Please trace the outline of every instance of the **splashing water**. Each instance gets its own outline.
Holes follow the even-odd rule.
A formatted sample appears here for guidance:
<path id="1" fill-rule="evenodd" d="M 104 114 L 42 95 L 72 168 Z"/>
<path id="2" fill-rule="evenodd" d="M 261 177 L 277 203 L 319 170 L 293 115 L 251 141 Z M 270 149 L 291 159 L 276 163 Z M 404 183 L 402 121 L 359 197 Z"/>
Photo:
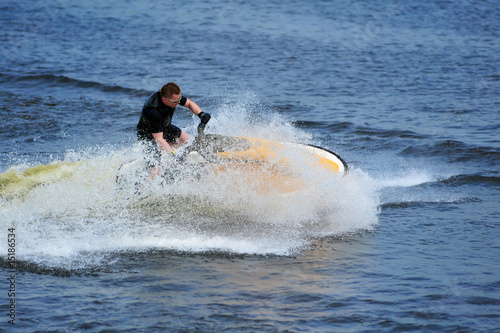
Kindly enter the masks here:
<path id="1" fill-rule="evenodd" d="M 151 184 L 148 198 L 142 200 L 119 188 L 115 182 L 117 170 L 122 163 L 141 156 L 140 147 L 135 147 L 116 151 L 102 151 L 90 154 L 84 152 L 68 154 L 64 161 L 30 167 L 14 166 L 0 175 L 0 217 L 3 228 L 16 227 L 18 258 L 44 266 L 77 269 L 109 263 L 110 254 L 158 249 L 195 252 L 216 251 L 245 254 L 294 255 L 307 248 L 315 238 L 369 229 L 377 224 L 378 202 L 376 184 L 359 170 L 352 170 L 348 176 L 327 175 L 314 171 L 304 163 L 297 163 L 294 170 L 307 184 L 315 184 L 303 190 L 284 195 L 275 191 L 260 194 L 248 176 L 237 172 L 210 175 L 201 181 L 189 178 L 169 185 Z M 272 114 L 258 123 L 238 122 L 223 106 L 214 119 L 211 131 L 217 132 L 223 128 L 231 128 L 231 135 L 271 136 L 273 140 L 292 141 L 293 137 L 305 141 L 307 136 Z M 245 115 L 245 106 L 242 102 L 237 113 Z"/>

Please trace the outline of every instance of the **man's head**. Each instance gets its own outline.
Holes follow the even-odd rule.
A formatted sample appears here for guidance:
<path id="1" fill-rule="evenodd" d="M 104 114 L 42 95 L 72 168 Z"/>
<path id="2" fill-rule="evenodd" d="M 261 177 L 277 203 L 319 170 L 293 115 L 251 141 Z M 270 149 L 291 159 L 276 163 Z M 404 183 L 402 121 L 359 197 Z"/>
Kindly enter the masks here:
<path id="1" fill-rule="evenodd" d="M 180 101 L 181 96 L 181 92 L 180 88 L 176 83 L 170 82 L 166 84 L 160 89 L 160 95 L 161 93 L 163 103 L 170 106 L 174 106 L 178 104 Z"/>

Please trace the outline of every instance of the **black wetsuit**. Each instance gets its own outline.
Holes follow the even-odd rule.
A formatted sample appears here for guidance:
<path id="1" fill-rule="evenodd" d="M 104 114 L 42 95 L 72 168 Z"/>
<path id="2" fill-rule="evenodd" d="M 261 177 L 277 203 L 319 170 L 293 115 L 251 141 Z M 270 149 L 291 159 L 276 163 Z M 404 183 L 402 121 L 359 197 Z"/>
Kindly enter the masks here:
<path id="1" fill-rule="evenodd" d="M 181 135 L 181 129 L 171 124 L 172 118 L 176 108 L 167 106 L 162 102 L 160 92 L 154 92 L 146 101 L 143 107 L 140 119 L 137 128 L 137 137 L 144 145 L 146 154 L 148 161 L 148 165 L 153 166 L 159 163 L 161 155 L 158 147 L 154 139 L 153 134 L 163 132 L 164 139 L 169 143 L 175 143 Z M 188 99 L 182 96 L 179 105 L 184 106 L 187 100 Z"/>

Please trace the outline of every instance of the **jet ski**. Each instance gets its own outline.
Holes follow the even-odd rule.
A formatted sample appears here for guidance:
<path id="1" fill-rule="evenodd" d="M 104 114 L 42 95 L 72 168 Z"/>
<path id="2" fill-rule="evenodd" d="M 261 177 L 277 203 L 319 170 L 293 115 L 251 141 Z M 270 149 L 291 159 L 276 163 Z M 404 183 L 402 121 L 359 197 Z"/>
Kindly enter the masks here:
<path id="1" fill-rule="evenodd" d="M 298 172 L 296 167 L 300 164 L 301 169 L 313 173 L 320 173 L 324 176 L 345 176 L 348 172 L 348 167 L 344 160 L 334 152 L 320 147 L 307 144 L 274 141 L 260 138 L 231 136 L 215 134 L 205 134 L 204 130 L 206 125 L 201 123 L 198 127 L 198 134 L 193 143 L 184 149 L 182 154 L 177 158 L 170 158 L 163 167 L 162 181 L 168 185 L 177 181 L 200 181 L 206 176 L 235 174 L 235 185 L 244 183 L 250 184 L 260 193 L 278 192 L 280 194 L 288 194 L 308 188 L 311 184 Z M 143 182 L 148 173 L 144 159 L 139 158 L 125 163 L 119 167 L 116 180 L 120 187 L 131 183 L 138 184 Z"/>

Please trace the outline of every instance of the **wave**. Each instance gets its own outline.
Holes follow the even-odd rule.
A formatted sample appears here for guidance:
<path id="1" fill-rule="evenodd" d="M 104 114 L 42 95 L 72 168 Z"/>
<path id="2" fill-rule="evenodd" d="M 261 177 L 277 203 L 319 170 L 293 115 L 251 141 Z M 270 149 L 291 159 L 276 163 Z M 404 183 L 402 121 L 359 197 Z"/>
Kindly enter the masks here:
<path id="1" fill-rule="evenodd" d="M 388 188 L 403 187 L 413 187 L 435 182 L 440 178 L 436 175 L 431 174 L 425 171 L 415 170 L 411 170 L 402 175 L 394 175 L 388 176 L 375 180 L 375 182 L 380 189 Z"/>
<path id="2" fill-rule="evenodd" d="M 428 137 L 408 130 L 395 130 L 381 129 L 358 126 L 351 122 L 330 123 L 322 121 L 321 122 L 315 121 L 299 121 L 295 123 L 299 127 L 307 128 L 326 129 L 332 132 L 346 132 L 360 136 L 355 139 L 362 140 L 364 136 L 372 138 L 372 137 L 387 138 L 406 138 L 419 139 L 426 138 Z"/>
<path id="3" fill-rule="evenodd" d="M 500 186 L 500 177 L 489 175 L 484 175 L 479 173 L 475 174 L 440 175 L 427 172 L 426 171 L 412 170 L 403 175 L 398 176 L 386 177 L 375 180 L 375 182 L 379 188 L 409 187 L 428 186 L 437 186 L 444 185 L 448 187 L 453 186 L 473 185 L 475 186 L 479 185 L 486 186 Z"/>
<path id="4" fill-rule="evenodd" d="M 473 203 L 481 202 L 481 199 L 474 197 L 465 197 L 461 198 L 449 199 L 417 200 L 409 200 L 389 202 L 384 203 L 380 205 L 381 210 L 394 209 L 400 209 L 426 207 L 430 205 L 439 205 Z"/>
<path id="5" fill-rule="evenodd" d="M 72 87 L 88 89 L 93 89 L 108 93 L 112 93 L 125 94 L 133 96 L 142 97 L 146 96 L 152 92 L 140 89 L 136 89 L 114 85 L 103 84 L 99 82 L 82 80 L 72 78 L 62 75 L 45 74 L 37 75 L 17 75 L 1 74 L 0 72 L 0 83 L 5 84 L 10 86 L 14 85 L 21 86 L 30 86 L 53 87 L 67 88 L 68 86 Z"/>
<path id="6" fill-rule="evenodd" d="M 423 157 L 434 156 L 446 156 L 450 162 L 466 162 L 476 160 L 480 160 L 491 164 L 498 165 L 500 164 L 500 152 L 497 148 L 491 147 L 477 146 L 469 145 L 461 141 L 451 140 L 445 140 L 433 144 L 421 145 L 415 145 L 406 148 L 399 154 L 403 156 Z"/>
<path id="7" fill-rule="evenodd" d="M 330 123 L 322 121 L 321 122 L 315 121 L 297 121 L 295 123 L 297 127 L 302 128 L 326 129 L 327 129 L 333 132 L 338 132 L 347 130 L 351 129 L 354 125 L 353 123 L 349 122 Z"/>
<path id="8" fill-rule="evenodd" d="M 358 127 L 352 132 L 356 135 L 374 137 L 372 136 L 383 138 L 406 138 L 419 139 L 426 138 L 426 136 L 407 130 L 395 130 L 379 129 L 363 127 Z"/>
<path id="9" fill-rule="evenodd" d="M 500 178 L 494 175 L 474 174 L 461 174 L 447 175 L 421 170 L 412 169 L 400 175 L 391 175 L 382 177 L 374 180 L 375 183 L 382 195 L 380 207 L 382 210 L 387 209 L 403 209 L 417 207 L 427 207 L 431 205 L 435 205 L 462 204 L 474 202 L 481 202 L 482 200 L 472 194 L 470 189 L 480 186 L 489 187 L 500 187 Z M 459 188 L 465 186 L 466 189 Z"/>
<path id="10" fill-rule="evenodd" d="M 496 186 L 500 187 L 500 177 L 483 175 L 481 174 L 459 174 L 461 175 L 457 175 L 444 179 L 440 180 L 440 183 L 448 185 L 458 186 L 465 185 L 475 185 L 492 186 Z"/>

